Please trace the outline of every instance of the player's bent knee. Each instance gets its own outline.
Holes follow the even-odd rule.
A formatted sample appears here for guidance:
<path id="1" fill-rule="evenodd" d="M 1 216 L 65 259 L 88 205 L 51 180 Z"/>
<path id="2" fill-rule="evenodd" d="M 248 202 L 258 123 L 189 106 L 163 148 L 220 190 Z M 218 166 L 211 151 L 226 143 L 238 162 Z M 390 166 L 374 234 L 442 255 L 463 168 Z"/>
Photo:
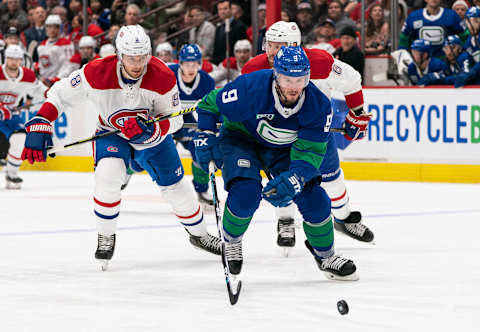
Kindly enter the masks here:
<path id="1" fill-rule="evenodd" d="M 311 185 L 304 188 L 301 193 L 296 196 L 294 201 L 297 205 L 300 212 L 305 220 L 312 222 L 320 222 L 326 219 L 330 216 L 331 212 L 331 203 L 329 198 L 325 190 L 317 184 L 315 185 Z"/>
<path id="2" fill-rule="evenodd" d="M 252 216 L 260 204 L 262 187 L 261 182 L 253 179 L 247 178 L 238 178 L 233 180 L 229 188 L 229 191 L 227 203 L 229 208 L 236 216 L 241 217 L 247 217 Z"/>
<path id="3" fill-rule="evenodd" d="M 22 152 L 25 143 L 26 133 L 22 132 L 16 132 L 11 135 L 9 140 L 10 146 L 9 150 L 8 151 L 11 155 L 16 156 L 20 156 Z"/>
<path id="4" fill-rule="evenodd" d="M 161 191 L 163 192 L 164 196 L 171 206 L 175 214 L 180 217 L 190 216 L 194 214 L 199 210 L 200 206 L 197 199 L 192 186 L 184 177 L 180 181 L 172 185 L 166 186 L 161 187 Z"/>
<path id="5" fill-rule="evenodd" d="M 120 158 L 113 158 L 110 157 L 106 158 L 102 158 L 97 164 L 95 171 L 95 192 L 99 191 L 116 192 L 116 191 L 120 192 L 121 185 L 124 183 L 126 174 L 126 169 L 124 161 Z"/>

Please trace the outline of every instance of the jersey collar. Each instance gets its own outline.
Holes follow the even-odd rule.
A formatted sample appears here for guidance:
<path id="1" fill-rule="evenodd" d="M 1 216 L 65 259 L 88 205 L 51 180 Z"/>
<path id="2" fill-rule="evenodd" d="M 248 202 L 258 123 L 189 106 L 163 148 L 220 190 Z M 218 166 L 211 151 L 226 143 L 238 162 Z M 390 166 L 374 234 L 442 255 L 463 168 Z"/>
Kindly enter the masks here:
<path id="1" fill-rule="evenodd" d="M 272 93 L 274 97 L 274 106 L 278 113 L 284 117 L 285 118 L 287 118 L 297 113 L 303 105 L 303 104 L 305 100 L 305 89 L 302 93 L 298 101 L 294 107 L 293 108 L 289 108 L 282 105 L 280 101 L 279 97 L 275 88 L 275 82 L 273 79 L 272 86 Z"/>
<path id="2" fill-rule="evenodd" d="M 19 68 L 19 75 L 15 78 L 10 77 L 7 72 L 6 68 L 6 64 L 2 65 L 2 70 L 4 74 L 8 81 L 15 82 L 19 82 L 22 80 L 23 76 L 23 69 L 21 65 Z"/>
<path id="3" fill-rule="evenodd" d="M 428 13 L 426 8 L 423 9 L 423 15 L 426 20 L 433 21 L 437 20 L 443 15 L 444 9 L 445 8 L 441 7 L 437 15 L 433 15 L 435 16 L 428 14 Z"/>
<path id="4" fill-rule="evenodd" d="M 200 82 L 200 73 L 198 72 L 195 78 L 195 80 L 193 85 L 191 88 L 187 86 L 186 86 L 181 77 L 181 69 L 179 65 L 177 72 L 177 80 L 179 84 L 180 89 L 187 95 L 191 95 L 197 88 Z"/>

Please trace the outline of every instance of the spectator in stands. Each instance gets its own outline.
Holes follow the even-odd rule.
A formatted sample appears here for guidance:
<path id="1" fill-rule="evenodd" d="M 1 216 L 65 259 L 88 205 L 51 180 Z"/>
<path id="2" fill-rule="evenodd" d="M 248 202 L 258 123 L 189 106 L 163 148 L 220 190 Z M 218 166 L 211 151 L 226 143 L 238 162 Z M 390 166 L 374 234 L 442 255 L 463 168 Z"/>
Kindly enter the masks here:
<path id="1" fill-rule="evenodd" d="M 171 44 L 167 42 L 163 42 L 163 43 L 158 44 L 155 50 L 155 56 L 167 64 L 174 64 L 173 48 Z"/>
<path id="2" fill-rule="evenodd" d="M 355 30 L 352 26 L 347 26 L 341 31 L 340 36 L 341 47 L 340 47 L 334 52 L 333 56 L 338 59 L 350 65 L 361 74 L 362 78 L 363 76 L 364 66 L 365 62 L 364 55 L 361 51 L 357 46 L 357 35 Z"/>
<path id="3" fill-rule="evenodd" d="M 425 0 L 427 4 L 425 8 L 411 12 L 408 16 L 400 34 L 399 49 L 408 49 L 412 41 L 418 39 L 424 39 L 431 42 L 432 56 L 437 57 L 443 56 L 442 49 L 445 38 L 449 35 L 457 34 L 462 40 L 466 39 L 468 32 L 461 25 L 461 19 L 453 10 L 441 7 L 441 0 Z"/>
<path id="4" fill-rule="evenodd" d="M 91 0 L 90 3 L 90 7 L 94 16 L 93 15 L 92 20 L 96 22 L 96 24 L 100 26 L 104 31 L 108 30 L 110 27 L 110 20 L 111 10 L 108 8 L 104 8 L 101 1 L 99 0 Z"/>
<path id="5" fill-rule="evenodd" d="M 257 16 L 258 28 L 257 47 L 257 51 L 256 55 L 262 53 L 262 46 L 266 31 L 266 3 L 260 3 L 257 8 Z M 253 44 L 253 29 L 251 25 L 247 30 L 247 39 Z M 282 20 L 284 20 L 284 15 L 287 15 L 286 11 L 282 10 Z M 287 23 L 289 20 L 288 15 L 287 17 Z"/>
<path id="6" fill-rule="evenodd" d="M 18 25 L 18 29 L 22 31 L 29 26 L 28 20 L 26 12 L 20 7 L 20 0 L 6 0 L 6 10 L 1 14 L 0 19 L 0 27 L 1 31 L 6 31 L 9 26 L 9 20 L 16 20 Z"/>
<path id="7" fill-rule="evenodd" d="M 240 4 L 232 2 L 231 4 L 231 8 L 232 16 L 235 20 L 242 20 L 243 14 L 244 16 L 244 11 Z"/>
<path id="8" fill-rule="evenodd" d="M 467 3 L 463 0 L 458 0 L 453 3 L 452 8 L 457 14 L 461 18 L 462 22 L 465 18 L 466 11 L 467 11 L 469 7 Z"/>
<path id="9" fill-rule="evenodd" d="M 59 5 L 59 1 L 57 0 L 45 0 L 45 7 L 48 15 L 52 14 L 51 12 L 54 7 Z M 80 1 L 78 0 L 70 0 L 73 1 Z M 79 5 L 82 6 L 82 4 Z"/>
<path id="10" fill-rule="evenodd" d="M 221 0 L 217 4 L 217 9 L 221 22 L 217 26 L 215 34 L 214 50 L 213 53 L 212 61 L 214 64 L 218 64 L 225 59 L 227 52 L 226 38 L 225 25 L 225 21 L 229 20 L 230 24 L 229 41 L 229 54 L 233 54 L 233 47 L 236 41 L 247 38 L 246 31 L 246 26 L 242 21 L 236 20 L 232 17 L 231 12 L 231 5 L 229 0 Z"/>
<path id="11" fill-rule="evenodd" d="M 111 24 L 118 24 L 120 25 L 124 23 L 125 13 L 125 9 L 127 5 L 128 4 L 126 0 L 114 0 L 111 6 Z"/>
<path id="12" fill-rule="evenodd" d="M 145 17 L 141 22 L 141 24 L 146 30 L 151 30 L 163 24 L 167 21 L 167 15 L 165 9 Z M 157 8 L 162 4 L 157 0 L 144 0 L 145 5 L 141 8 L 141 14 L 145 14 L 152 10 Z"/>
<path id="13" fill-rule="evenodd" d="M 316 39 L 314 44 L 312 48 L 322 49 L 332 54 L 335 52 L 336 48 L 340 47 L 340 39 L 335 39 L 336 33 L 335 28 L 335 24 L 332 19 L 327 18 L 322 22 L 319 25 L 315 30 L 316 35 Z"/>
<path id="14" fill-rule="evenodd" d="M 282 10 L 281 13 L 281 20 L 286 22 L 290 22 L 291 20 L 291 19 L 287 11 L 286 10 Z M 265 12 L 266 10 L 266 4 L 265 6 Z"/>
<path id="15" fill-rule="evenodd" d="M 419 84 L 423 86 L 425 83 L 421 80 L 425 75 L 432 74 L 440 76 L 445 76 L 445 73 L 448 69 L 448 67 L 442 60 L 432 57 L 432 45 L 430 41 L 425 40 L 421 39 L 416 39 L 411 45 L 411 53 L 413 62 L 409 64 L 408 69 L 408 76 L 412 84 L 415 85 Z"/>
<path id="16" fill-rule="evenodd" d="M 331 19 L 335 22 L 336 32 L 338 38 L 340 36 L 340 32 L 346 27 L 350 27 L 353 29 L 357 28 L 355 22 L 353 21 L 344 14 L 342 5 L 339 0 L 332 0 L 328 6 L 328 13 L 327 17 Z"/>
<path id="17" fill-rule="evenodd" d="M 140 20 L 140 9 L 136 4 L 132 3 L 126 7 L 126 9 L 124 19 L 124 24 L 127 25 L 134 25 L 139 24 Z"/>
<path id="18" fill-rule="evenodd" d="M 60 37 L 64 37 L 70 34 L 71 32 L 71 25 L 67 18 L 67 10 L 65 7 L 61 6 L 56 6 L 52 8 L 51 13 L 53 15 L 57 15 L 61 18 L 62 24 L 60 28 Z"/>
<path id="19" fill-rule="evenodd" d="M 319 22 L 323 20 L 326 17 L 328 13 L 328 1 L 326 0 L 314 0 L 312 1 L 313 13 L 313 22 Z"/>
<path id="20" fill-rule="evenodd" d="M 204 9 L 200 6 L 191 6 L 190 11 L 191 22 L 194 26 L 189 32 L 188 44 L 197 44 L 201 49 L 202 53 L 204 57 L 210 59 L 213 54 L 213 45 L 215 38 L 215 26 L 211 22 L 207 21 Z"/>
<path id="21" fill-rule="evenodd" d="M 389 24 L 385 20 L 383 7 L 379 4 L 374 4 L 370 9 L 369 16 L 366 24 L 365 35 L 365 52 L 367 55 L 372 54 L 377 54 L 386 53 L 388 50 L 389 28 Z"/>
<path id="22" fill-rule="evenodd" d="M 105 36 L 105 40 L 115 46 L 115 42 L 116 36 L 120 28 L 120 26 L 116 24 L 113 24 L 108 31 L 107 35 Z"/>
<path id="23" fill-rule="evenodd" d="M 313 34 L 309 34 L 313 31 L 313 24 L 312 17 L 313 19 L 312 11 L 312 7 L 309 2 L 303 1 L 298 4 L 297 9 L 296 18 L 296 22 L 300 29 L 302 36 L 302 43 L 305 44 L 313 40 L 314 39 Z"/>
<path id="24" fill-rule="evenodd" d="M 44 8 L 40 6 L 38 6 L 34 9 L 33 16 L 34 25 L 24 31 L 25 39 L 26 37 L 26 42 L 27 50 L 30 50 L 30 44 L 33 40 L 37 44 L 43 41 L 46 37 L 45 23 L 46 17 L 46 12 Z"/>
<path id="25" fill-rule="evenodd" d="M 359 28 L 360 28 L 361 18 L 361 2 L 357 2 L 350 11 L 349 16 L 353 21 L 357 23 Z M 366 0 L 365 3 L 365 17 L 366 21 L 369 17 L 369 14 L 371 9 L 373 5 L 378 4 L 378 0 Z M 389 4 L 390 0 L 388 0 Z"/>

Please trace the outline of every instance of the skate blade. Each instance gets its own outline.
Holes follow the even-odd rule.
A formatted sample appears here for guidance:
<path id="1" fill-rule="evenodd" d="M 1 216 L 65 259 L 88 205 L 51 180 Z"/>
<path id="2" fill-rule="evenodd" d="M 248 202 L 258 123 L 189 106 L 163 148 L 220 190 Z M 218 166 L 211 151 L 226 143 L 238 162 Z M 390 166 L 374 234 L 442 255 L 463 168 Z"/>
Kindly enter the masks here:
<path id="1" fill-rule="evenodd" d="M 290 247 L 280 247 L 283 257 L 288 258 L 290 254 L 292 248 Z"/>
<path id="2" fill-rule="evenodd" d="M 343 281 L 357 281 L 359 280 L 359 276 L 355 272 L 350 275 L 346 276 L 339 276 L 334 274 L 330 272 L 324 272 L 325 276 L 330 280 Z"/>
<path id="3" fill-rule="evenodd" d="M 7 183 L 5 188 L 8 190 L 19 190 L 21 189 L 21 185 L 9 184 Z"/>
<path id="4" fill-rule="evenodd" d="M 98 261 L 100 264 L 101 270 L 104 272 L 108 270 L 109 262 L 109 260 L 105 260 L 99 259 Z"/>

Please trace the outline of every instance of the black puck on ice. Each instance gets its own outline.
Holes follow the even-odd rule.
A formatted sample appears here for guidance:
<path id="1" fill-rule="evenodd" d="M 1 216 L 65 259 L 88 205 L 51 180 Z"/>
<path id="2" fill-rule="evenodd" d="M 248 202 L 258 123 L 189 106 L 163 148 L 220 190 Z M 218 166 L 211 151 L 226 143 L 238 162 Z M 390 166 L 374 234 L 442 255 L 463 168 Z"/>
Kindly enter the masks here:
<path id="1" fill-rule="evenodd" d="M 347 302 L 345 300 L 341 300 L 337 302 L 337 308 L 338 310 L 341 315 L 345 315 L 349 312 L 349 308 Z"/>

